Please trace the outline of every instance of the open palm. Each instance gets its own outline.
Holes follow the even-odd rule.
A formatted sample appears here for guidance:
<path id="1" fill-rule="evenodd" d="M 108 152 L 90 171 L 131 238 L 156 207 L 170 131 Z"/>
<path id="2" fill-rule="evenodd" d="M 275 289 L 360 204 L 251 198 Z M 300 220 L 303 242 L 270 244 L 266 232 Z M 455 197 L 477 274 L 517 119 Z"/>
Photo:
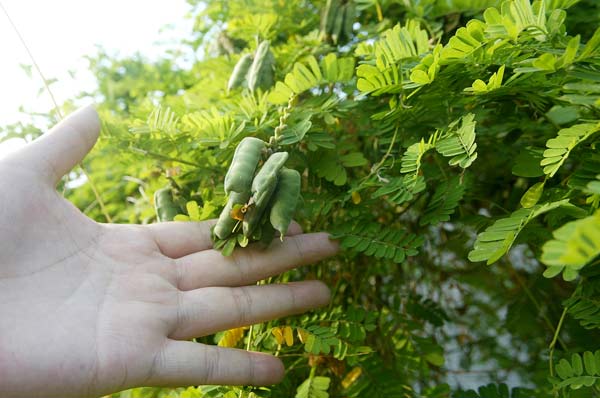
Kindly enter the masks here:
<path id="1" fill-rule="evenodd" d="M 313 281 L 281 285 L 251 286 L 254 282 L 297 266 L 317 261 L 335 253 L 336 245 L 323 234 L 302 234 L 296 225 L 282 244 L 276 241 L 268 251 L 243 250 L 226 259 L 211 248 L 210 223 L 164 223 L 145 226 L 133 225 L 99 224 L 88 218 L 55 191 L 56 182 L 85 156 L 97 140 L 99 125 L 95 111 L 89 107 L 78 111 L 41 138 L 0 161 L 0 397 L 93 397 L 138 385 L 163 386 L 210 384 L 263 385 L 278 382 L 284 374 L 281 362 L 272 356 L 193 343 L 185 340 L 234 327 L 251 324 L 307 310 L 328 303 L 329 291 L 321 282 Z"/>

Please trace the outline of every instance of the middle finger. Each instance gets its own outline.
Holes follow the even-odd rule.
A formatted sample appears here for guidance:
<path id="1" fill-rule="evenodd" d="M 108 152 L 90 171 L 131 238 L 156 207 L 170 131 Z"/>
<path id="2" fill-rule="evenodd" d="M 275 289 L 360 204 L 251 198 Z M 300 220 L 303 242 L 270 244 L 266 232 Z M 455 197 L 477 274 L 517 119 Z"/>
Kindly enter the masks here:
<path id="1" fill-rule="evenodd" d="M 312 233 L 285 237 L 283 242 L 276 240 L 272 243 L 268 250 L 261 250 L 249 247 L 242 250 L 236 250 L 230 257 L 224 257 L 216 250 L 208 250 L 192 254 L 175 260 L 175 265 L 177 269 L 177 285 L 179 289 L 184 291 L 213 286 L 243 286 L 276 275 L 293 268 L 319 261 L 335 254 L 338 249 L 338 244 L 328 238 L 328 233 Z"/>

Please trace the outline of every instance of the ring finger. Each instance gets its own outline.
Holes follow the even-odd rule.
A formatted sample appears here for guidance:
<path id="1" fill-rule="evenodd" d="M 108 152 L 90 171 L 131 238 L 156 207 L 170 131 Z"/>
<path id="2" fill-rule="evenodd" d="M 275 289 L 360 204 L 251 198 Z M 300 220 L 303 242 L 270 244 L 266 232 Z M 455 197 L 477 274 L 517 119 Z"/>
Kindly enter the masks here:
<path id="1" fill-rule="evenodd" d="M 210 287 L 180 293 L 177 322 L 174 329 L 169 336 L 174 339 L 187 339 L 207 335 L 222 330 L 264 322 L 273 319 L 299 313 L 325 305 L 329 302 L 330 296 L 329 289 L 320 281 L 307 281 L 284 284 L 236 287 L 232 288 L 224 287 Z"/>

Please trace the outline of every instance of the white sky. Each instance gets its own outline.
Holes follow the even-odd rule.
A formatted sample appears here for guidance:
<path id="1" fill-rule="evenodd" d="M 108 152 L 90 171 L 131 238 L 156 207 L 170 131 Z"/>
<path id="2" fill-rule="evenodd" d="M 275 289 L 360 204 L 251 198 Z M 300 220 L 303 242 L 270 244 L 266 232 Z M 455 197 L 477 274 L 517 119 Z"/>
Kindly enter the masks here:
<path id="1" fill-rule="evenodd" d="M 192 21 L 184 17 L 191 7 L 183 0 L 55 0 L 51 1 L 29 0 L 0 0 L 0 4 L 6 9 L 22 35 L 45 76 L 59 79 L 51 87 L 59 104 L 83 91 L 92 89 L 95 85 L 93 76 L 87 69 L 87 64 L 83 56 L 96 53 L 96 45 L 100 45 L 111 54 L 129 55 L 138 51 L 151 58 L 158 58 L 165 47 L 160 45 L 178 38 L 184 38 L 191 30 Z M 31 65 L 30 59 L 5 15 L 0 8 L 0 126 L 29 119 L 26 115 L 19 113 L 18 108 L 22 105 L 29 111 L 46 112 L 53 107 L 47 92 L 38 93 L 43 83 L 34 69 L 30 79 L 19 64 Z M 0 156 L 20 144 L 11 140 L 0 145 Z M 69 75 L 69 71 L 76 72 L 75 79 Z"/>

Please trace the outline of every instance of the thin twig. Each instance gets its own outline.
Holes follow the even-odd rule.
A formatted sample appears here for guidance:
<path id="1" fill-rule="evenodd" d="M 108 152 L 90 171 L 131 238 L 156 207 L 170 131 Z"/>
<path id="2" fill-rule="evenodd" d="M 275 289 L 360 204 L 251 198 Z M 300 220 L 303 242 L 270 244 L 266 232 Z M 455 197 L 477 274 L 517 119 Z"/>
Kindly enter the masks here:
<path id="1" fill-rule="evenodd" d="M 63 119 L 62 114 L 57 104 L 57 102 L 49 86 L 48 81 L 42 71 L 20 32 L 10 16 L 4 5 L 0 2 L 0 7 L 3 11 L 12 27 L 29 56 L 33 64 L 36 69 L 42 80 L 46 90 L 50 96 L 53 103 L 59 119 Z"/>
<path id="2" fill-rule="evenodd" d="M 549 346 L 549 364 L 550 376 L 553 377 L 554 375 L 553 359 L 554 349 L 565 317 L 569 307 L 565 307 L 559 320 L 559 322 L 557 326 L 552 340 Z"/>
<path id="3" fill-rule="evenodd" d="M 64 119 L 61 111 L 46 78 L 32 53 L 20 32 L 2 3 L 0 3 L 0 7 L 3 11 L 12 27 L 29 56 L 33 64 L 41 78 L 54 106 L 57 115 L 60 121 Z M 104 216 L 110 224 L 112 220 L 108 213 L 96 186 L 84 167 L 82 161 L 79 165 L 89 183 Z"/>

